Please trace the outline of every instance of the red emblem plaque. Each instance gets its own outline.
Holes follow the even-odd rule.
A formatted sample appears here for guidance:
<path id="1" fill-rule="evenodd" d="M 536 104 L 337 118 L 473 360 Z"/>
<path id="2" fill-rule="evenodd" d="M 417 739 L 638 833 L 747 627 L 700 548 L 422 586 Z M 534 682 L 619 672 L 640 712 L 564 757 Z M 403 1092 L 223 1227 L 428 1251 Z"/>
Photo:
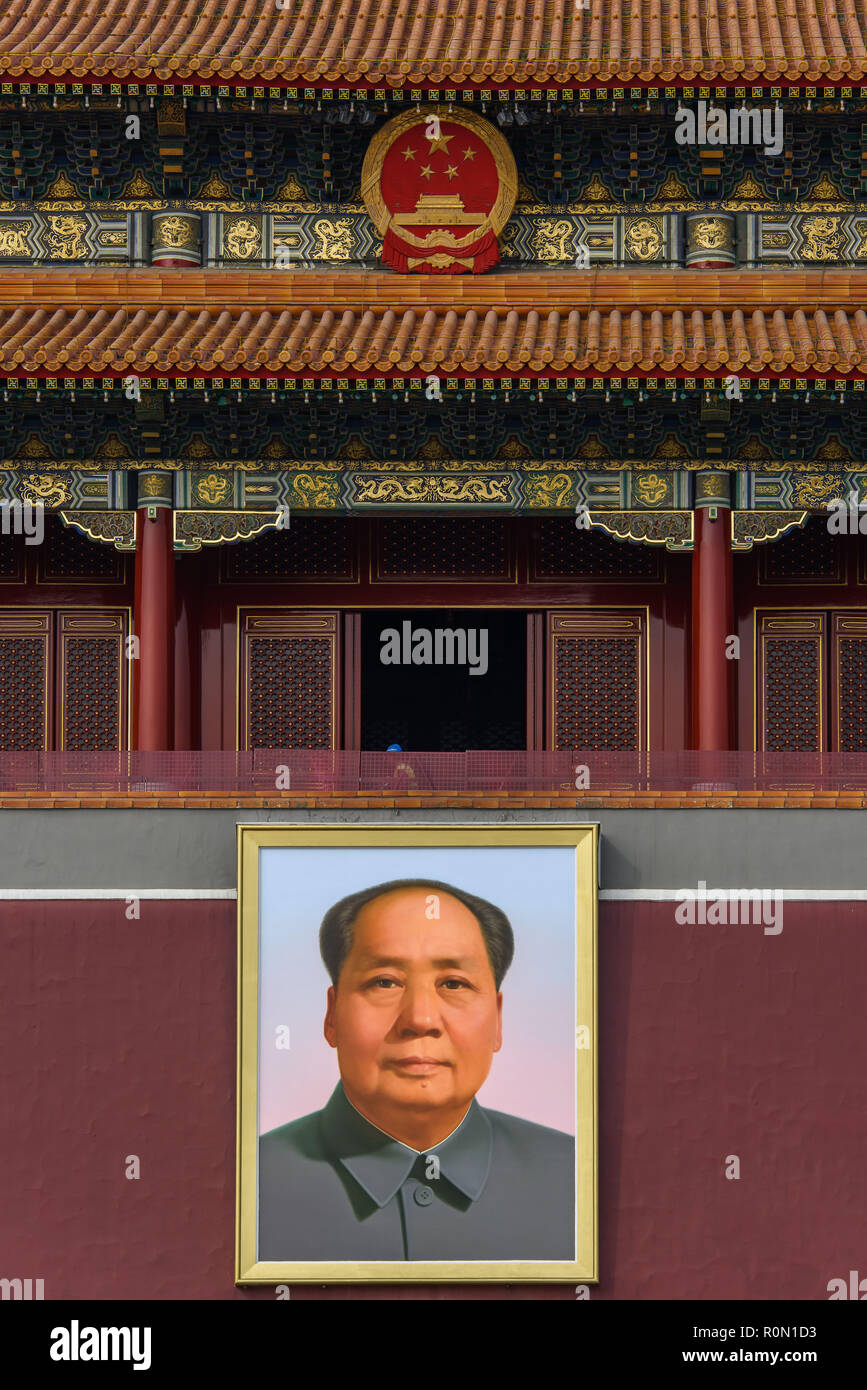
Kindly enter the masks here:
<path id="1" fill-rule="evenodd" d="M 383 239 L 382 262 L 403 273 L 478 274 L 499 263 L 498 236 L 512 212 L 517 194 L 517 171 L 510 147 L 495 126 L 471 112 L 441 113 L 440 108 L 423 108 L 400 114 L 375 134 L 363 163 L 361 193 L 369 213 Z"/>

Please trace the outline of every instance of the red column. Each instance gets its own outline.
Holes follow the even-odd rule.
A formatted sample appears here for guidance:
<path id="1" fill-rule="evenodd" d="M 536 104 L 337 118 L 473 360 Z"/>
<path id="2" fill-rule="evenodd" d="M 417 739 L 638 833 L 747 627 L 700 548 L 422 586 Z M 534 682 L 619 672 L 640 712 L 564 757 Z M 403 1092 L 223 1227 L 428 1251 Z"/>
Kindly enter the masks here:
<path id="1" fill-rule="evenodd" d="M 733 606 L 730 531 L 730 508 L 726 505 L 707 505 L 696 508 L 692 576 L 692 648 L 693 744 L 697 749 L 724 750 L 732 748 L 734 728 L 733 707 L 734 669 L 738 663 L 726 656 L 727 640 L 733 633 Z"/>
<path id="2" fill-rule="evenodd" d="M 188 750 L 193 748 L 193 707 L 191 630 L 189 597 L 185 587 L 177 594 L 174 663 L 174 750 Z"/>
<path id="3" fill-rule="evenodd" d="M 171 506 L 143 503 L 137 512 L 135 590 L 135 633 L 139 640 L 136 689 L 135 747 L 140 750 L 165 750 L 172 748 L 174 719 L 173 704 L 173 679 L 175 632 L 174 591 L 173 514 Z M 139 482 L 140 491 L 147 477 L 160 476 L 143 474 Z"/>
<path id="4" fill-rule="evenodd" d="M 215 572 L 213 563 L 219 559 L 215 554 L 182 555 L 175 565 L 174 729 L 174 750 L 198 750 L 201 746 L 201 628 L 200 601 L 203 591 L 214 587 L 209 577 Z"/>

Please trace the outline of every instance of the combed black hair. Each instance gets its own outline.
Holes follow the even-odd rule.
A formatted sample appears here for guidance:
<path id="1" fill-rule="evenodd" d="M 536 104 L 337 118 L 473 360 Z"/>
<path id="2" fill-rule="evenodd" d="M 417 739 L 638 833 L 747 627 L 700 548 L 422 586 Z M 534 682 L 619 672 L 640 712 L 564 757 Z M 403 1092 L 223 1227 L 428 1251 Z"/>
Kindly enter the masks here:
<path id="1" fill-rule="evenodd" d="M 361 910 L 371 901 L 394 891 L 410 888 L 423 888 L 450 895 L 470 910 L 478 921 L 498 991 L 514 954 L 514 937 L 509 919 L 502 910 L 484 899 L 446 883 L 429 879 L 411 878 L 390 881 L 350 894 L 339 901 L 325 913 L 319 932 L 321 956 L 335 988 L 344 962 L 352 947 L 354 925 Z"/>

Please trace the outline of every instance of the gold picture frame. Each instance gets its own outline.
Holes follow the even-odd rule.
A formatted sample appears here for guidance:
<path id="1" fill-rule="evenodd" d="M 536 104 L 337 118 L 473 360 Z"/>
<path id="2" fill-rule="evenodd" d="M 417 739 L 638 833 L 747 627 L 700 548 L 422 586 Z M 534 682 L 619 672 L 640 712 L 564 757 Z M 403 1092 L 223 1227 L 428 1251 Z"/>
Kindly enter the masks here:
<path id="1" fill-rule="evenodd" d="M 475 824 L 242 824 L 238 826 L 238 995 L 236 1257 L 235 1282 L 241 1286 L 301 1282 L 340 1283 L 371 1282 L 547 1282 L 590 1283 L 598 1280 L 597 975 L 598 825 L 553 823 Z M 575 1037 L 574 1074 L 575 1082 L 575 1259 L 401 1260 L 259 1260 L 259 1172 L 262 990 L 260 896 L 263 850 L 314 848 L 383 850 L 473 848 L 502 850 L 505 857 L 522 848 L 552 847 L 569 850 L 575 858 L 565 864 L 563 883 L 574 882 Z M 535 1210 L 533 1189 L 527 1189 L 529 1208 Z M 527 951 L 526 936 L 517 938 L 520 951 Z M 500 1119 L 527 1124 L 516 1116 L 500 1115 Z"/>

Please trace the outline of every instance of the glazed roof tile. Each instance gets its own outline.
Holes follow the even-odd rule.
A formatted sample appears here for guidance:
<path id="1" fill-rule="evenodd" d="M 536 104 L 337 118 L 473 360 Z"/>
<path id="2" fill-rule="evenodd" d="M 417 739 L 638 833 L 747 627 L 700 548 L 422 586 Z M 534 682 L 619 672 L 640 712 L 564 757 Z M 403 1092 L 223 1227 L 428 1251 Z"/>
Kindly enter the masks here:
<path id="1" fill-rule="evenodd" d="M 619 81 L 764 80 L 858 81 L 867 71 L 867 0 L 666 0 L 589 0 L 586 10 L 575 0 L 402 0 L 286 0 L 286 8 L 243 0 L 91 0 L 79 6 L 64 0 L 15 0 L 0 13 L 0 71 L 15 75 L 177 80 L 389 83 L 395 86 L 615 82 Z"/>
<path id="2" fill-rule="evenodd" d="M 0 281 L 0 373 L 14 375 L 117 371 L 146 374 L 245 371 L 316 373 L 561 373 L 641 371 L 849 372 L 867 363 L 867 272 L 796 271 L 768 274 L 696 271 L 576 272 L 434 279 L 386 274 L 143 270 L 130 272 L 19 272 Z"/>

